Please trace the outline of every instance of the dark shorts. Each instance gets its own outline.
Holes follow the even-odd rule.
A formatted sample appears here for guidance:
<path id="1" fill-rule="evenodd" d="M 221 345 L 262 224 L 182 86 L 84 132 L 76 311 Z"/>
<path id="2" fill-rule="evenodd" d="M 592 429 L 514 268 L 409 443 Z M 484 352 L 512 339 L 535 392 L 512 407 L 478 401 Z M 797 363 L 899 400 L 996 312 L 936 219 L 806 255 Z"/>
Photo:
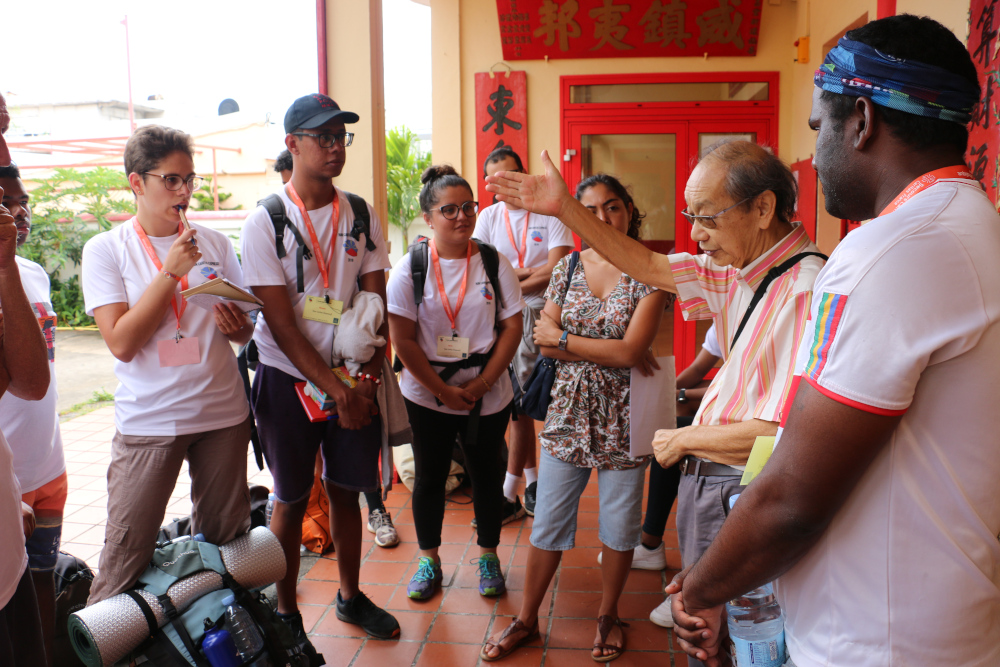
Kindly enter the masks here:
<path id="1" fill-rule="evenodd" d="M 343 489 L 362 492 L 376 491 L 379 486 L 378 459 L 381 447 L 381 425 L 379 417 L 373 417 L 371 424 L 359 430 L 341 429 L 336 420 L 316 423 L 309 421 L 294 389 L 294 384 L 300 380 L 278 369 L 260 363 L 255 373 L 251 397 L 252 407 L 266 462 L 273 478 L 275 496 L 283 503 L 295 503 L 307 497 L 313 485 L 317 449 L 321 448 L 324 464 L 323 479 Z"/>

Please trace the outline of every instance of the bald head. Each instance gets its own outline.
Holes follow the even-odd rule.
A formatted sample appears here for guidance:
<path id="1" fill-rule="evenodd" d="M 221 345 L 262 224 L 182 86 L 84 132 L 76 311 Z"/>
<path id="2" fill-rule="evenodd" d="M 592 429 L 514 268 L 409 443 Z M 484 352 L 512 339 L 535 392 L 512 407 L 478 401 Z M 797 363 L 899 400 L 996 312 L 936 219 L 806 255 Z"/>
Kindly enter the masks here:
<path id="1" fill-rule="evenodd" d="M 778 221 L 787 224 L 791 223 L 797 196 L 797 184 L 789 167 L 772 153 L 770 149 L 761 146 L 753 142 L 739 140 L 718 143 L 710 147 L 699 162 L 706 165 L 716 163 L 725 167 L 726 173 L 724 188 L 729 197 L 735 202 L 754 198 L 766 191 L 774 192 L 775 204 L 774 214 Z"/>

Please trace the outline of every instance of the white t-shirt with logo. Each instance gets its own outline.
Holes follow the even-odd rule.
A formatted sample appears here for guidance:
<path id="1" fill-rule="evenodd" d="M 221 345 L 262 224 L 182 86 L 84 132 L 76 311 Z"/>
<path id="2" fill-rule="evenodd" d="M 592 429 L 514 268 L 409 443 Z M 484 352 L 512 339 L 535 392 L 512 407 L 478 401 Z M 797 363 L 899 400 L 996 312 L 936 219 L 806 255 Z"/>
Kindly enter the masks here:
<path id="1" fill-rule="evenodd" d="M 719 343 L 714 322 L 707 331 L 702 347 L 704 350 L 715 357 L 722 358 L 723 356 L 722 350 Z"/>
<path id="2" fill-rule="evenodd" d="M 388 313 L 416 321 L 416 340 L 430 362 L 450 363 L 457 359 L 437 355 L 437 336 L 452 336 L 451 324 L 442 304 L 432 262 L 428 252 L 428 268 L 424 286 L 422 302 L 419 307 L 415 304 L 411 271 L 410 254 L 405 255 L 393 270 L 387 285 Z M 485 353 L 492 349 L 497 337 L 495 326 L 497 311 L 493 289 L 487 276 L 481 255 L 477 253 L 470 259 L 467 292 L 456 319 L 456 335 L 469 339 L 469 353 Z M 500 254 L 498 276 L 503 304 L 498 317 L 502 321 L 521 312 L 524 306 L 519 283 L 510 262 Z M 401 375 L 400 390 L 407 399 L 424 407 L 450 414 L 469 414 L 437 404 L 436 397 L 411 374 L 404 369 Z M 502 411 L 514 397 L 508 374 L 504 371 L 484 397 L 481 414 L 486 415 Z M 455 309 L 466 264 L 466 259 L 440 259 L 442 277 L 451 307 Z M 481 368 L 460 369 L 446 384 L 460 385 L 480 374 Z"/>
<path id="3" fill-rule="evenodd" d="M 354 225 L 354 215 L 347 195 L 338 188 L 339 214 L 336 229 L 336 241 L 329 270 L 329 289 L 325 289 L 315 254 L 321 251 L 325 261 L 330 255 L 331 248 L 333 204 L 308 212 L 320 244 L 320 249 L 314 248 L 300 211 L 283 188 L 279 192 L 288 218 L 298 229 L 313 254 L 313 258 L 303 261 L 304 292 L 298 293 L 296 259 L 298 245 L 293 232 L 286 227 L 282 241 L 287 254 L 279 260 L 276 250 L 274 226 L 265 208 L 260 205 L 247 217 L 241 235 L 241 254 L 246 285 L 250 287 L 269 286 L 285 286 L 294 311 L 299 329 L 328 364 L 333 362 L 332 349 L 336 326 L 302 318 L 307 297 L 329 295 L 330 299 L 342 301 L 345 309 L 349 308 L 357 287 L 357 277 L 375 271 L 386 271 L 390 266 L 380 222 L 373 209 L 369 205 L 370 231 L 375 247 L 373 251 L 366 250 L 366 237 L 362 234 L 358 240 L 349 235 Z M 266 315 L 258 318 L 254 339 L 258 347 L 260 362 L 303 380 L 303 375 L 280 349 L 266 321 Z"/>
<path id="4" fill-rule="evenodd" d="M 58 420 L 56 379 L 54 365 L 55 314 L 51 305 L 49 276 L 39 264 L 18 256 L 16 258 L 22 284 L 30 306 L 43 328 L 50 364 L 50 381 L 46 394 L 40 401 L 29 401 L 18 398 L 8 391 L 0 399 L 0 427 L 6 435 L 13 451 L 14 469 L 19 481 L 22 493 L 33 491 L 61 475 L 66 469 Z"/>
<path id="5" fill-rule="evenodd" d="M 13 454 L 2 432 L 0 432 L 0 536 L 4 536 L 0 540 L 0 609 L 6 606 L 14 594 L 27 565 L 27 558 L 21 511 L 21 489 L 13 467 Z"/>
<path id="6" fill-rule="evenodd" d="M 975 181 L 956 179 L 938 182 L 892 212 L 860 227 L 842 240 L 815 282 L 811 323 L 799 354 L 797 375 L 829 398 L 864 411 L 903 417 L 816 545 L 778 581 L 776 589 L 786 616 L 786 640 L 796 667 L 876 667 L 914 665 L 961 665 L 965 667 L 996 667 L 1000 661 L 1000 408 L 1000 216 Z M 779 439 L 779 447 L 796 444 Z"/>
<path id="7" fill-rule="evenodd" d="M 507 228 L 505 216 L 505 206 L 502 202 L 491 205 L 479 212 L 473 237 L 492 245 L 517 268 L 519 260 L 517 248 L 521 248 L 526 219 L 528 224 L 524 263 L 524 267 L 529 268 L 544 266 L 548 261 L 548 254 L 551 249 L 559 247 L 573 248 L 574 244 L 572 232 L 555 217 L 540 215 L 521 210 L 513 210 L 507 211 L 516 246 L 511 243 Z M 544 285 L 538 293 L 544 293 Z"/>
<path id="8" fill-rule="evenodd" d="M 230 340 L 219 331 L 212 311 L 188 304 L 181 319 L 181 336 L 199 338 L 201 363 L 161 368 L 158 347 L 159 341 L 175 339 L 177 323 L 173 307 L 168 306 L 155 332 L 129 363 L 115 360 L 115 372 L 120 382 L 115 392 L 115 426 L 122 435 L 172 436 L 204 432 L 234 426 L 245 420 L 250 411 Z M 99 234 L 88 241 L 83 251 L 82 280 L 87 314 L 92 314 L 96 308 L 113 303 L 125 303 L 132 309 L 160 273 L 149 257 L 129 220 L 112 230 Z M 190 288 L 217 277 L 222 277 L 240 286 L 243 282 L 242 272 L 230 239 L 218 232 L 192 223 L 197 232 L 197 241 L 202 257 L 188 275 Z M 176 238 L 176 234 L 166 237 L 147 237 L 162 264 Z M 179 306 L 181 287 L 178 283 L 176 300 Z"/>

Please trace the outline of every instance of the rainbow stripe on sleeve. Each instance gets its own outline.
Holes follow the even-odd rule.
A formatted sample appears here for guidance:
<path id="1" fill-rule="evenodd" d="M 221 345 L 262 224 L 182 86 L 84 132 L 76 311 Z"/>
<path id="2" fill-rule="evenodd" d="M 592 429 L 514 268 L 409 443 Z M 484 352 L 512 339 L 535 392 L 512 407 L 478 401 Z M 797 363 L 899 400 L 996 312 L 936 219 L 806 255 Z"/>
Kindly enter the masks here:
<path id="1" fill-rule="evenodd" d="M 823 293 L 819 300 L 817 310 L 815 330 L 815 338 L 811 347 L 808 361 L 805 368 L 804 375 L 814 380 L 818 380 L 826 365 L 829 353 L 836 335 L 847 301 L 848 296 L 829 293 Z"/>

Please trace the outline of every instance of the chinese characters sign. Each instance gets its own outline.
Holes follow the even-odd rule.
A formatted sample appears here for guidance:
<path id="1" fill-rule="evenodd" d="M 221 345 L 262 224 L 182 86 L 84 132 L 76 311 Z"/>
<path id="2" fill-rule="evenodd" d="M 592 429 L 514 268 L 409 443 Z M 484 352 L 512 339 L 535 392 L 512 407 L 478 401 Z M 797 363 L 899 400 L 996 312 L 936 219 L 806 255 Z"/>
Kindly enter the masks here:
<path id="1" fill-rule="evenodd" d="M 713 56 L 753 56 L 756 52 L 760 23 L 762 0 L 497 0 L 504 60 L 555 58 L 701 56 L 706 53 Z"/>
<path id="2" fill-rule="evenodd" d="M 970 134 L 966 161 L 975 178 L 981 182 L 991 200 L 996 204 L 1000 182 L 1000 155 L 998 149 L 1000 134 L 1000 114 L 995 96 L 1000 86 L 1000 61 L 996 58 L 1000 45 L 998 26 L 1000 19 L 1000 7 L 997 0 L 971 0 L 968 48 L 979 73 L 979 81 L 982 91 L 980 102 L 975 108 L 969 127 Z"/>
<path id="3" fill-rule="evenodd" d="M 528 160 L 526 85 L 526 74 L 523 70 L 505 73 L 498 73 L 491 78 L 490 72 L 475 73 L 476 130 L 477 162 L 481 168 L 490 152 L 501 146 L 508 145 L 521 157 L 526 167 Z M 485 183 L 481 173 L 477 175 L 478 185 L 478 194 L 481 210 L 493 202 L 493 195 L 485 190 Z"/>

